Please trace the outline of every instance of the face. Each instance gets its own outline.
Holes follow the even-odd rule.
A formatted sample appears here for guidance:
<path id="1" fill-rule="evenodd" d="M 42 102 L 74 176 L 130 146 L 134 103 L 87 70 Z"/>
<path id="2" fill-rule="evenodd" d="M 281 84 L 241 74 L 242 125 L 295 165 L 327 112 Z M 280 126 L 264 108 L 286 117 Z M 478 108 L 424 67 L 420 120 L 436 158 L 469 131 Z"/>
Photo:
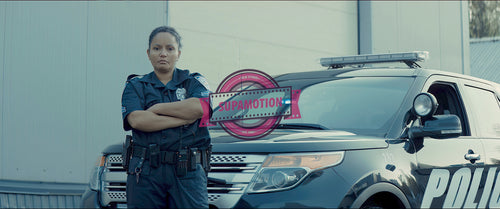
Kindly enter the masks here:
<path id="1" fill-rule="evenodd" d="M 168 73 L 172 72 L 179 57 L 181 53 L 178 48 L 178 44 L 174 36 L 167 32 L 161 32 L 156 34 L 152 40 L 150 47 L 147 51 L 148 56 L 151 63 L 155 71 L 162 73 Z"/>

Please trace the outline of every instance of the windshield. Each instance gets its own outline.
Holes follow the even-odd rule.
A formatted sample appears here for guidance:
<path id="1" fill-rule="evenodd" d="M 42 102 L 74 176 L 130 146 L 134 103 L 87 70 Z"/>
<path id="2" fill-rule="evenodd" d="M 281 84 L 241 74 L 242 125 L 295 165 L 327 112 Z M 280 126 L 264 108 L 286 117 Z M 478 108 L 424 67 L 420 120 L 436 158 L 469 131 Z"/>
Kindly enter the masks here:
<path id="1" fill-rule="evenodd" d="M 399 108 L 413 80 L 413 77 L 354 77 L 319 83 L 308 87 L 302 90 L 298 104 L 301 116 L 300 119 L 281 120 L 281 124 L 292 123 L 300 123 L 317 124 L 333 130 L 339 130 L 348 131 L 357 134 L 381 136 L 387 132 L 388 124 L 394 116 Z"/>

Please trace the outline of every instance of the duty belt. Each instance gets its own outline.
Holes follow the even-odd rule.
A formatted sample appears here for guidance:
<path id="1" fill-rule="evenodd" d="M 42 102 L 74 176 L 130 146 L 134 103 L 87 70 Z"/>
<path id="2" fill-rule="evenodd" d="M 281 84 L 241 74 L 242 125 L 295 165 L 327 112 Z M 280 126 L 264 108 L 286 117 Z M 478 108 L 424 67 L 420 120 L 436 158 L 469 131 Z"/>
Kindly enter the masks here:
<path id="1" fill-rule="evenodd" d="M 178 162 L 179 152 L 177 151 L 160 151 L 160 159 L 162 164 L 175 164 Z M 150 152 L 148 148 L 137 146 L 133 146 L 132 156 L 139 157 L 145 156 L 145 160 L 149 160 L 150 158 Z M 195 154 L 196 162 L 197 163 L 202 163 L 202 159 L 203 150 L 199 149 L 198 148 L 196 155 Z M 147 152 L 144 155 L 143 152 Z"/>

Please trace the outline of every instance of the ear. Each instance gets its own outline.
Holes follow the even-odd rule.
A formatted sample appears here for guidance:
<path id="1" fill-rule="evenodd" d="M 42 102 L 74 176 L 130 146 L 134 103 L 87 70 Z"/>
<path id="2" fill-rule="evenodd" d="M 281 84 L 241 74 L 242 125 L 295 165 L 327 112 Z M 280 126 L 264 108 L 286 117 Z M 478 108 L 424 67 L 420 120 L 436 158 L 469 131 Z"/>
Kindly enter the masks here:
<path id="1" fill-rule="evenodd" d="M 176 59 L 179 59 L 181 55 L 181 51 L 179 49 L 178 52 L 178 58 Z"/>

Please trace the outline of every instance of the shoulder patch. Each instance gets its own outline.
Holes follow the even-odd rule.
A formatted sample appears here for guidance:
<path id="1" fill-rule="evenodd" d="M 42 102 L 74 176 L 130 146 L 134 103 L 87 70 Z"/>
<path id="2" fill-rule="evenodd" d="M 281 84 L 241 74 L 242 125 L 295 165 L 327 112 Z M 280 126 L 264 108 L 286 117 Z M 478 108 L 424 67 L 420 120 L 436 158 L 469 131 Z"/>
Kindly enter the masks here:
<path id="1" fill-rule="evenodd" d="M 197 75 L 193 77 L 200 82 L 206 89 L 210 91 L 210 87 L 208 82 L 205 77 L 204 77 L 200 75 Z"/>

